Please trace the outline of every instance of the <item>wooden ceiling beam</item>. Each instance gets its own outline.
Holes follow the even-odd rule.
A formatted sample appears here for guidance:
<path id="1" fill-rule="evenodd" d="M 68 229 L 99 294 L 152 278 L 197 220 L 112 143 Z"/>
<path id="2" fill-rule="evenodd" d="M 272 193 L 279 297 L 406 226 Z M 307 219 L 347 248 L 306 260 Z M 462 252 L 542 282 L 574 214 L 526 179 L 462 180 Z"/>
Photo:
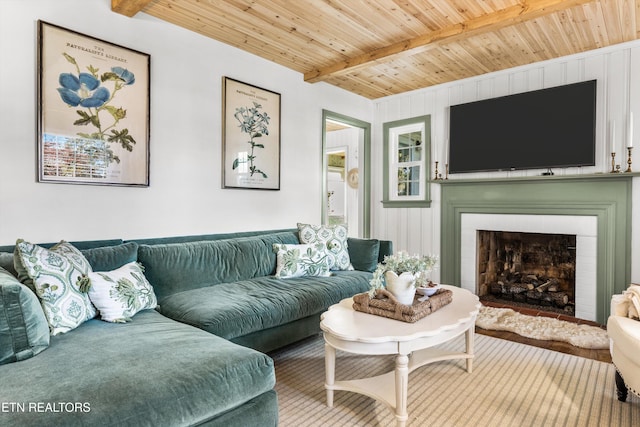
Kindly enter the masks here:
<path id="1" fill-rule="evenodd" d="M 357 68 L 369 65 L 375 61 L 405 54 L 413 54 L 464 38 L 498 30 L 519 23 L 534 19 L 569 8 L 592 2 L 596 0 L 522 0 L 519 4 L 447 27 L 384 47 L 372 51 L 334 64 L 305 73 L 304 80 L 311 83 L 324 80 L 338 73 L 352 71 Z"/>
<path id="2" fill-rule="evenodd" d="M 112 11 L 130 17 L 132 17 L 146 7 L 150 3 L 154 0 L 111 0 L 111 7 Z"/>

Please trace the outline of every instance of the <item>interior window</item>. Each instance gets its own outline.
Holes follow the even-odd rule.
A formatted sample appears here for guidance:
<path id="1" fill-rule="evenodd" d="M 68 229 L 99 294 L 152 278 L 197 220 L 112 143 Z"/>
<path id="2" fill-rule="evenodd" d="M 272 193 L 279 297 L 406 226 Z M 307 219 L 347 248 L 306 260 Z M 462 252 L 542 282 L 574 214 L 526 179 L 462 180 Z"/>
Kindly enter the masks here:
<path id="1" fill-rule="evenodd" d="M 430 175 L 430 115 L 392 122 L 383 124 L 384 140 L 384 198 L 383 203 L 385 207 L 391 207 L 430 206 L 429 188 L 428 184 Z"/>

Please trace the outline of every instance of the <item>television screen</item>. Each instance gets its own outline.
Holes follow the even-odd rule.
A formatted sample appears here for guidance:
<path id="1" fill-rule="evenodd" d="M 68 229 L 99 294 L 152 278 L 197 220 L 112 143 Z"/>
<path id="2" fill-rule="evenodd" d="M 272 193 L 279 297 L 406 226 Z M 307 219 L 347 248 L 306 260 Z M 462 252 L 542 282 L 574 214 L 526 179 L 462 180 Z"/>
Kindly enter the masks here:
<path id="1" fill-rule="evenodd" d="M 571 167 L 595 165 L 596 80 L 595 80 L 450 106 L 449 173 L 455 173 L 487 171 Z"/>

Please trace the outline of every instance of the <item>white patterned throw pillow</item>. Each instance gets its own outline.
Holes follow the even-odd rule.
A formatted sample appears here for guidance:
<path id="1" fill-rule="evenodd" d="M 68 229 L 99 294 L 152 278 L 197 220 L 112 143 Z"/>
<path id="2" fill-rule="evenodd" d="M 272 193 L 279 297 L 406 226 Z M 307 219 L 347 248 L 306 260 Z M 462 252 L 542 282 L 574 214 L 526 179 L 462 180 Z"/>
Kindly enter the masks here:
<path id="1" fill-rule="evenodd" d="M 326 250 L 329 257 L 329 262 L 330 270 L 353 270 L 350 260 L 347 243 L 348 235 L 348 230 L 346 225 L 335 225 L 329 226 L 298 223 L 299 241 L 304 244 L 321 244 Z"/>
<path id="2" fill-rule="evenodd" d="M 326 252 L 317 250 L 315 245 L 273 244 L 273 249 L 276 253 L 277 259 L 276 271 L 275 278 L 289 278 L 305 276 L 323 276 L 325 277 L 330 275 L 328 260 L 328 256 Z"/>
<path id="3" fill-rule="evenodd" d="M 89 263 L 79 250 L 69 243 L 63 241 L 49 249 L 20 240 L 16 244 L 16 270 L 25 273 L 31 281 L 43 308 L 52 335 L 68 332 L 88 320 L 96 316 L 96 311 L 89 299 L 88 295 L 79 289 L 87 274 L 92 271 Z"/>
<path id="4" fill-rule="evenodd" d="M 129 321 L 138 312 L 147 309 L 154 309 L 157 305 L 157 299 L 152 286 L 144 275 L 142 266 L 136 262 L 131 262 L 115 270 L 108 272 L 93 272 L 88 275 L 90 281 L 89 298 L 99 311 L 101 319 L 108 322 L 123 323 Z"/>

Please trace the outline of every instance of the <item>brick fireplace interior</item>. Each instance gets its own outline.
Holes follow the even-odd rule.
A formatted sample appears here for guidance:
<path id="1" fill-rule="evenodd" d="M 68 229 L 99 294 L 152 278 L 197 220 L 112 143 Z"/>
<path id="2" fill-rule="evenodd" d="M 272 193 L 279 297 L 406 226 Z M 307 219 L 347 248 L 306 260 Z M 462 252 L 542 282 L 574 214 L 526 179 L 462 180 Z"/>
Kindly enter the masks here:
<path id="1" fill-rule="evenodd" d="M 491 230 L 478 230 L 476 241 L 477 266 L 476 291 L 482 301 L 529 308 L 572 316 L 575 315 L 576 249 L 576 235 L 497 231 Z"/>

